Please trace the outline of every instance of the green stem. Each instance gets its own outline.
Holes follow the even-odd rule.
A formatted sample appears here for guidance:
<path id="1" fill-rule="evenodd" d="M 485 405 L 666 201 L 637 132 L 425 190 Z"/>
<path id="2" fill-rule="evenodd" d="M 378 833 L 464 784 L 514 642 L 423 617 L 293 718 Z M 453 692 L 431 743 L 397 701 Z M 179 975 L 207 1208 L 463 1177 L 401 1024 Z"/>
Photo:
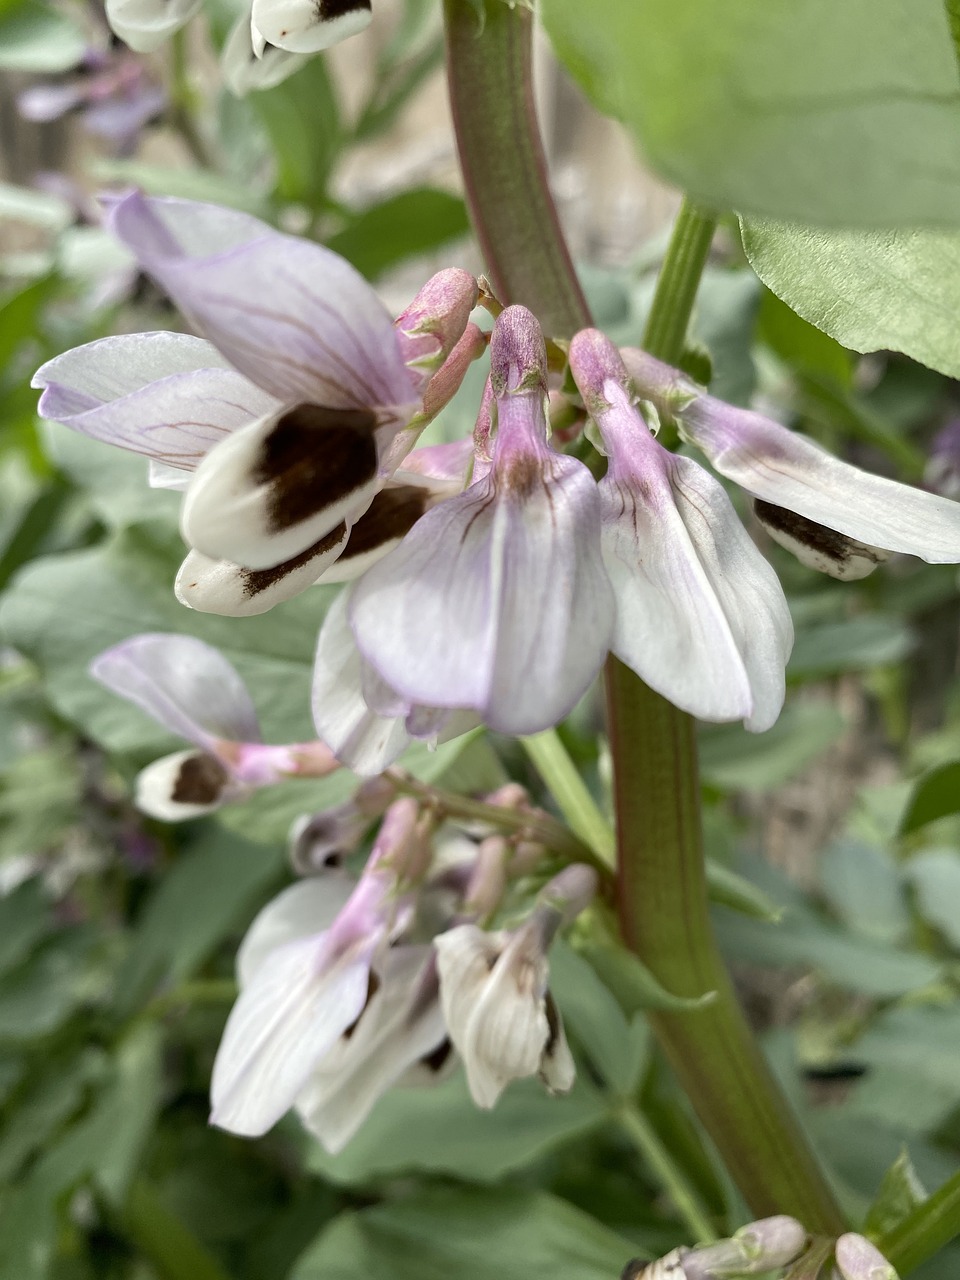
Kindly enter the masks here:
<path id="1" fill-rule="evenodd" d="M 906 1274 L 920 1265 L 960 1234 L 960 1172 L 952 1177 L 894 1228 L 876 1241 L 877 1246 L 899 1273 Z"/>
<path id="2" fill-rule="evenodd" d="M 218 167 L 206 142 L 196 125 L 194 115 L 196 105 L 195 96 L 189 81 L 188 28 L 182 28 L 175 32 L 171 40 L 169 97 L 170 103 L 169 113 L 171 123 L 180 135 L 188 151 L 199 167 L 215 171 Z"/>
<path id="3" fill-rule="evenodd" d="M 124 1226 L 126 1234 L 163 1280 L 231 1280 L 217 1261 L 175 1215 L 164 1206 L 154 1190 L 142 1178 L 132 1185 L 124 1211 Z"/>
<path id="4" fill-rule="evenodd" d="M 566 750 L 556 730 L 551 729 L 532 736 L 521 738 L 520 742 L 548 789 L 569 826 L 598 856 L 609 867 L 614 867 L 616 842 L 614 831 L 596 803 Z"/>
<path id="5" fill-rule="evenodd" d="M 683 352 L 693 305 L 716 227 L 716 217 L 699 210 L 685 199 L 681 205 L 658 279 L 641 346 L 651 354 L 671 364 L 678 364 Z"/>
<path id="6" fill-rule="evenodd" d="M 590 847 L 554 818 L 540 810 L 513 809 L 492 805 L 418 780 L 396 768 L 390 768 L 384 774 L 401 793 L 413 796 L 438 809 L 444 816 L 488 823 L 492 827 L 540 843 L 569 861 L 584 861 L 597 865 L 609 875 L 609 867 L 605 867 Z"/>
<path id="7" fill-rule="evenodd" d="M 568 337 L 591 321 L 559 224 L 546 175 L 545 159 L 536 119 L 531 72 L 531 12 L 521 4 L 513 8 L 499 0 L 487 0 L 482 34 L 475 7 L 467 0 L 445 0 L 449 93 L 468 205 L 490 276 L 501 302 L 523 304 L 535 311 L 545 331 L 555 337 Z"/>
<path id="8" fill-rule="evenodd" d="M 711 1243 L 718 1238 L 712 1224 L 709 1212 L 700 1200 L 696 1190 L 691 1186 L 650 1123 L 637 1107 L 627 1104 L 618 1110 L 617 1117 L 622 1127 L 636 1146 L 673 1202 L 691 1233 L 691 1238 L 698 1243 Z"/>
<path id="9" fill-rule="evenodd" d="M 626 942 L 668 990 L 691 997 L 716 990 L 717 1000 L 694 1015 L 655 1013 L 650 1022 L 701 1118 L 754 1213 L 792 1213 L 814 1231 L 829 1234 L 844 1230 L 844 1222 L 800 1129 L 774 1080 L 739 1007 L 710 928 L 701 837 L 697 756 L 692 720 L 645 686 L 612 657 L 606 673 L 618 823 L 620 920 Z M 507 299 L 525 302 L 555 336 L 567 336 L 590 321 L 553 209 L 533 110 L 530 81 L 530 17 L 524 8 L 487 0 L 487 23 L 481 36 L 470 0 L 445 0 L 450 90 L 469 205 L 498 289 Z M 647 336 L 659 358 L 678 360 L 713 229 L 713 219 L 685 203 L 658 283 Z"/>

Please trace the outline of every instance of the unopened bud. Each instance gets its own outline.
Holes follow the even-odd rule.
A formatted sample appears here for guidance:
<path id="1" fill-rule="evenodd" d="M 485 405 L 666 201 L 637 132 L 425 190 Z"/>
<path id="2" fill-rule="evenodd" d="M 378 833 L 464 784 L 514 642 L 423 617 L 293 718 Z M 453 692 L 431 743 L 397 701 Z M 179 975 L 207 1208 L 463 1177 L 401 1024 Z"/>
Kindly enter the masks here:
<path id="1" fill-rule="evenodd" d="M 506 308 L 496 320 L 490 346 L 491 382 L 495 396 L 539 390 L 545 396 L 547 365 L 544 338 L 539 324 L 533 314 L 524 307 L 515 305 Z"/>
<path id="2" fill-rule="evenodd" d="M 430 278 L 394 323 L 407 366 L 429 372 L 438 369 L 463 335 L 471 312 L 477 301 L 478 288 L 476 279 L 463 269 L 451 268 L 439 272 Z"/>
<path id="3" fill-rule="evenodd" d="M 836 1265 L 843 1280 L 898 1280 L 897 1273 L 893 1267 L 873 1244 L 863 1236 L 855 1233 L 847 1233 L 837 1240 L 835 1255 Z"/>
<path id="4" fill-rule="evenodd" d="M 589 905 L 596 893 L 598 878 L 594 869 L 584 864 L 571 864 L 547 883 L 537 896 L 538 905 L 551 908 L 560 914 L 562 923 L 569 924 Z"/>
<path id="5" fill-rule="evenodd" d="M 789 1264 L 802 1252 L 806 1239 L 806 1231 L 800 1223 L 788 1216 L 779 1215 L 751 1223 L 737 1231 L 733 1237 L 693 1250 L 685 1263 L 688 1280 L 732 1280 L 776 1270 Z"/>

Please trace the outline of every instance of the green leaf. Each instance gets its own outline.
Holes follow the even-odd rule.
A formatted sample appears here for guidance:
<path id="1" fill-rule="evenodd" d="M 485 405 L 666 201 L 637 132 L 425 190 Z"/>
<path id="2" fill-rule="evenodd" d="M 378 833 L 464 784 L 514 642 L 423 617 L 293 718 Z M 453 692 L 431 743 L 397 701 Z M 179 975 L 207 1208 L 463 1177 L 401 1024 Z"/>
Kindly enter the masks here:
<path id="1" fill-rule="evenodd" d="M 56 11 L 32 0 L 25 0 L 11 14 L 0 19 L 0 71 L 53 73 L 67 70 L 77 65 L 86 50 L 86 41 L 80 28 Z"/>
<path id="2" fill-rule="evenodd" d="M 888 852 L 857 840 L 843 838 L 826 847 L 820 859 L 820 879 L 829 902 L 846 925 L 853 931 L 880 942 L 901 942 L 910 932 L 910 919 L 903 893 L 898 865 Z"/>
<path id="3" fill-rule="evenodd" d="M 960 234 L 948 231 L 922 230 L 867 231 L 831 230 L 756 219 L 742 219 L 743 246 L 756 273 L 773 292 L 809 322 L 849 349 L 864 353 L 887 349 L 903 352 L 922 363 L 952 377 L 960 376 L 960 353 L 956 340 L 956 316 L 960 310 Z"/>
<path id="4" fill-rule="evenodd" d="M 843 718 L 836 706 L 824 701 L 794 701 L 787 705 L 776 724 L 763 734 L 751 734 L 738 725 L 724 725 L 702 730 L 700 735 L 703 776 L 707 782 L 723 790 L 743 789 L 757 791 L 772 790 L 799 772 L 837 740 L 846 727 Z"/>
<path id="5" fill-rule="evenodd" d="M 900 618 L 871 614 L 834 623 L 829 623 L 800 630 L 788 666 L 788 675 L 795 679 L 806 679 L 898 663 L 910 654 L 916 645 L 916 637 Z"/>
<path id="6" fill-rule="evenodd" d="M 888 227 L 924 224 L 956 225 L 960 217 L 960 95 L 956 61 L 941 0 L 917 0 L 905 7 L 900 0 L 802 0 L 774 8 L 765 0 L 717 0 L 706 15 L 702 0 L 600 0 L 586 12 L 580 0 L 542 0 L 541 13 L 558 53 L 597 105 L 626 122 L 654 167 L 696 201 L 710 207 L 829 225 Z"/>
<path id="7" fill-rule="evenodd" d="M 708 894 L 713 904 L 727 907 L 750 917 L 775 924 L 783 917 L 784 909 L 757 885 L 716 860 L 707 858 L 705 863 Z"/>
<path id="8" fill-rule="evenodd" d="M 32 1082 L 26 1096 L 19 1099 L 7 1122 L 0 1131 L 0 1180 L 7 1181 L 16 1176 L 27 1159 L 43 1148 L 51 1145 L 51 1140 L 64 1123 L 79 1110 L 88 1084 L 104 1071 L 103 1054 L 88 1049 L 71 1061 L 58 1060 L 53 1068 Z"/>
<path id="9" fill-rule="evenodd" d="M 245 926 L 272 886 L 279 884 L 283 863 L 280 852 L 249 843 L 235 834 L 220 830 L 213 824 L 206 824 L 197 841 L 181 852 L 148 901 L 133 936 L 131 954 L 120 975 L 115 1001 L 119 1009 L 130 1012 L 160 981 L 173 987 L 193 975 L 227 936 Z"/>
<path id="10" fill-rule="evenodd" d="M 879 1016 L 852 1049 L 857 1059 L 870 1069 L 857 1088 L 854 1099 L 857 1112 L 909 1133 L 921 1133 L 940 1126 L 960 1103 L 960 1079 L 956 1066 L 960 1052 L 960 1014 L 955 1007 L 937 1007 L 917 1005 L 891 1008 Z"/>
<path id="11" fill-rule="evenodd" d="M 205 169 L 163 166 L 148 164 L 138 160 L 110 158 L 98 160 L 94 166 L 94 173 L 98 181 L 138 186 L 151 195 L 176 197 L 184 199 L 221 204 L 264 218 L 269 216 L 270 208 L 267 197 L 250 186 Z"/>
<path id="12" fill-rule="evenodd" d="M 91 964 L 95 938 L 91 927 L 76 927 L 60 933 L 32 954 L 23 964 L 7 973 L 0 981 L 0 1041 L 19 1044 L 49 1035 L 61 1027 L 78 1008 L 101 994 L 102 984 Z"/>
<path id="13" fill-rule="evenodd" d="M 587 1079 L 580 1077 L 570 1094 L 551 1098 L 537 1080 L 523 1080 L 512 1083 L 491 1112 L 479 1109 L 470 1096 L 461 1068 L 449 1079 L 429 1089 L 396 1087 L 383 1097 L 345 1150 L 333 1157 L 314 1144 L 308 1157 L 309 1168 L 335 1184 L 365 1184 L 417 1171 L 447 1174 L 480 1182 L 493 1182 L 513 1171 L 528 1166 L 559 1144 L 584 1135 L 606 1121 L 609 1113 L 606 1100 Z"/>
<path id="14" fill-rule="evenodd" d="M 276 87 L 250 94 L 249 102 L 268 134 L 277 166 L 276 193 L 282 200 L 301 203 L 315 209 L 326 204 L 328 179 L 342 144 L 342 132 L 336 96 L 324 59 L 314 58 L 298 72 Z"/>
<path id="15" fill-rule="evenodd" d="M 582 954 L 593 967 L 628 1016 L 646 1009 L 664 1009 L 674 1011 L 701 1009 L 715 1000 L 715 992 L 709 991 L 695 997 L 681 997 L 667 991 L 635 955 L 623 949 L 606 944 L 592 943 L 581 947 Z"/>
<path id="16" fill-rule="evenodd" d="M 840 388 L 849 388 L 852 376 L 853 359 L 847 350 L 819 329 L 805 320 L 768 289 L 764 289 L 759 311 L 758 334 L 761 340 L 798 372 Z"/>
<path id="17" fill-rule="evenodd" d="M 502 1280 L 507 1276 L 538 1280 L 608 1280 L 619 1273 L 632 1251 L 630 1243 L 563 1201 L 543 1193 L 510 1188 L 495 1190 L 441 1188 L 424 1191 L 359 1213 L 340 1215 L 296 1263 L 289 1280 L 367 1280 L 380 1274 L 396 1280 Z"/>
<path id="18" fill-rule="evenodd" d="M 901 835 L 907 835 L 936 820 L 960 812 L 960 761 L 954 761 L 936 767 L 921 777 L 917 783 L 902 819 L 900 829 Z"/>
<path id="19" fill-rule="evenodd" d="M 346 258 L 366 276 L 373 279 L 405 258 L 428 252 L 469 233 L 469 220 L 463 199 L 429 187 L 403 192 L 367 209 L 358 215 L 341 231 L 327 239 L 327 246 Z"/>
<path id="20" fill-rule="evenodd" d="M 927 1199 L 927 1194 L 912 1163 L 908 1152 L 905 1147 L 885 1174 L 882 1183 L 862 1225 L 863 1233 L 875 1239 L 898 1226 L 910 1213 Z"/>
<path id="21" fill-rule="evenodd" d="M 951 946 L 960 949 L 960 854 L 952 849 L 926 851 L 910 859 L 905 868 L 906 874 L 914 888 L 918 908 L 923 917 L 940 931 Z"/>
<path id="22" fill-rule="evenodd" d="M 41 880 L 34 878 L 24 883 L 0 899 L 0 975 L 4 975 L 28 956 L 53 927 L 52 913 L 46 901 Z"/>

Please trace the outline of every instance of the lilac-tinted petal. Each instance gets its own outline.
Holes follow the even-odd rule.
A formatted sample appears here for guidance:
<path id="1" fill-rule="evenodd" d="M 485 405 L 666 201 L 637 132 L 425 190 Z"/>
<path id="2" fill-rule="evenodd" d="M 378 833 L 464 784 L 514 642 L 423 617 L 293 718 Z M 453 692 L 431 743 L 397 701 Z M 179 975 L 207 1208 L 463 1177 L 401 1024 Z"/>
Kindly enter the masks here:
<path id="1" fill-rule="evenodd" d="M 251 983 L 271 952 L 290 942 L 317 936 L 326 931 L 349 900 L 357 884 L 357 878 L 342 869 L 325 869 L 306 880 L 290 885 L 260 911 L 250 926 L 237 952 L 236 962 L 238 980 L 243 989 Z"/>
<path id="2" fill-rule="evenodd" d="M 468 438 L 462 440 L 417 448 L 404 457 L 400 470 L 396 471 L 394 479 L 398 482 L 404 482 L 409 475 L 421 477 L 453 486 L 455 491 L 464 487 L 473 458 L 473 442 Z"/>
<path id="3" fill-rule="evenodd" d="M 369 24 L 372 16 L 370 0 L 253 0 L 251 23 L 254 30 L 268 43 L 288 51 L 306 54 L 319 52 L 364 30 Z"/>
<path id="4" fill-rule="evenodd" d="M 193 336 L 164 331 L 107 337 L 70 350 L 48 361 L 37 370 L 30 383 L 33 387 L 45 389 L 40 402 L 40 416 L 58 420 L 96 408 L 139 391 L 159 380 L 203 370 L 230 368 L 228 364 L 212 344 Z"/>
<path id="5" fill-rule="evenodd" d="M 361 658 L 347 620 L 348 592 L 344 591 L 329 609 L 320 631 L 314 673 L 312 697 L 313 718 L 319 736 L 343 763 L 362 776 L 372 776 L 381 772 L 396 760 L 411 742 L 401 718 L 385 718 L 378 716 L 366 706 L 361 690 L 362 671 Z"/>
<path id="6" fill-rule="evenodd" d="M 57 119 L 76 106 L 83 100 L 82 90 L 78 82 L 72 81 L 68 83 L 43 83 L 31 86 L 17 95 L 16 102 L 18 112 L 24 119 L 39 123 L 49 122 Z"/>
<path id="7" fill-rule="evenodd" d="M 960 562 L 960 503 L 864 471 L 830 455 L 817 444 L 754 412 L 733 408 L 707 395 L 691 400 L 677 418 L 684 437 L 701 449 L 718 471 L 764 501 L 789 510 L 871 547 L 915 555 L 931 563 Z"/>
<path id="8" fill-rule="evenodd" d="M 600 485 L 604 506 L 604 560 L 617 597 L 618 616 L 613 651 L 648 684 L 683 709 L 706 720 L 745 719 L 750 729 L 765 730 L 776 720 L 784 698 L 784 668 L 794 639 L 789 612 L 776 575 L 748 536 L 721 486 L 689 459 L 664 455 L 659 477 L 651 464 L 641 480 L 609 475 Z"/>
<path id="9" fill-rule="evenodd" d="M 261 740 L 256 714 L 247 689 L 236 670 L 218 650 L 191 636 L 162 633 L 147 633 L 130 638 L 99 655 L 90 666 L 91 674 L 107 687 L 141 707 L 148 714 L 172 732 L 208 749 L 222 739 L 244 742 Z"/>
<path id="10" fill-rule="evenodd" d="M 478 287 L 476 279 L 465 270 L 449 267 L 431 277 L 395 322 L 405 363 L 418 371 L 426 378 L 443 363 L 463 338 L 470 314 L 477 301 Z"/>
<path id="11" fill-rule="evenodd" d="M 162 112 L 167 104 L 167 96 L 164 90 L 158 86 L 144 84 L 134 92 L 112 97 L 89 107 L 84 113 L 83 119 L 85 128 L 96 135 L 114 143 L 121 150 L 131 147 L 135 142 L 142 128 Z"/>
<path id="12" fill-rule="evenodd" d="M 327 565 L 334 561 L 346 543 L 347 529 L 343 524 L 297 558 L 265 570 L 251 570 L 225 560 L 215 560 L 194 550 L 189 553 L 181 566 L 174 584 L 175 594 L 182 604 L 201 612 L 237 617 L 255 616 L 266 612 L 277 604 L 294 597 L 315 584 Z"/>
<path id="13" fill-rule="evenodd" d="M 41 416 L 52 417 L 82 434 L 187 470 L 195 468 L 205 455 L 226 437 L 275 410 L 276 402 L 242 375 L 230 369 L 208 369 L 166 377 L 121 398 L 76 414 L 51 413 L 51 387 L 40 400 Z"/>
<path id="14" fill-rule="evenodd" d="M 331 1154 L 341 1151 L 365 1120 L 380 1097 L 412 1067 L 435 1051 L 446 1039 L 446 1026 L 434 986 L 432 948 L 425 946 L 401 946 L 387 952 L 378 974 L 381 984 L 369 1002 L 349 1040 L 342 1040 L 295 1103 L 305 1125 Z"/>
<path id="15" fill-rule="evenodd" d="M 326 967 L 323 935 L 297 939 L 271 951 L 241 993 L 229 1017 L 215 1060 L 211 1085 L 211 1123 L 244 1136 L 259 1136 L 268 1130 L 289 1109 L 319 1063 L 361 1012 L 367 999 L 370 957 L 363 952 Z"/>
<path id="16" fill-rule="evenodd" d="M 138 52 L 149 52 L 157 48 L 194 16 L 201 8 L 202 0 L 106 0 L 106 16 L 111 29 L 131 48 Z"/>
<path id="17" fill-rule="evenodd" d="M 378 474 L 373 415 L 368 411 L 333 409 L 305 404 L 270 414 L 223 439 L 201 462 L 181 507 L 181 528 L 185 541 L 208 556 L 230 560 L 253 569 L 267 569 L 293 559 L 333 533 L 342 524 L 352 525 L 370 504 L 381 483 Z"/>
<path id="18" fill-rule="evenodd" d="M 333 408 L 382 408 L 381 419 L 402 425 L 416 404 L 411 375 L 404 366 L 389 315 L 370 286 L 343 258 L 314 243 L 280 233 L 246 214 L 184 200 L 151 199 L 134 192 L 110 210 L 110 226 L 187 315 L 237 368 L 241 369 L 264 389 L 286 401 L 307 401 Z"/>
<path id="19" fill-rule="evenodd" d="M 412 702 L 440 707 L 476 709 L 490 726 L 506 733 L 533 733 L 556 723 L 570 711 L 598 673 L 606 652 L 613 622 L 613 599 L 600 556 L 598 495 L 590 473 L 574 459 L 547 453 L 527 471 L 530 483 L 524 491 L 505 484 L 499 492 L 492 476 L 425 514 L 397 550 L 366 573 L 355 589 L 350 616 L 361 651 L 392 687 Z"/>
<path id="20" fill-rule="evenodd" d="M 204 751 L 186 750 L 160 758 L 140 772 L 136 781 L 135 803 L 141 811 L 162 821 L 173 822 L 188 820 L 213 812 L 229 799 L 236 798 L 241 789 L 235 786 L 228 770 L 218 758 Z"/>
<path id="21" fill-rule="evenodd" d="M 245 12 L 237 20 L 225 42 L 221 54 L 221 67 L 226 85 L 236 96 L 243 96 L 254 90 L 264 90 L 278 85 L 306 64 L 309 56 L 292 53 L 270 45 L 258 52 L 253 47 L 250 16 Z"/>

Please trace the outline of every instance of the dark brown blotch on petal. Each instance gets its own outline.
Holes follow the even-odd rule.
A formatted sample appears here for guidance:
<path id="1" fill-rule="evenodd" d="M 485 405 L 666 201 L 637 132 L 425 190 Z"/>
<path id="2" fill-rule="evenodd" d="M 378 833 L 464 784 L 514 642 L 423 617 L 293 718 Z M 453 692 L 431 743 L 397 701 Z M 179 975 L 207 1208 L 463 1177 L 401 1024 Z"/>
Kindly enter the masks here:
<path id="1" fill-rule="evenodd" d="M 827 558 L 841 570 L 853 559 L 873 558 L 878 564 L 883 557 L 880 553 L 872 554 L 873 549 L 838 532 L 791 511 L 759 499 L 754 499 L 755 513 L 760 523 L 772 533 L 779 533 L 808 547 L 813 551 Z"/>
<path id="2" fill-rule="evenodd" d="M 172 789 L 171 798 L 177 803 L 204 805 L 216 803 L 229 779 L 229 773 L 223 764 L 213 755 L 206 753 L 197 753 L 186 758 L 181 765 Z"/>
<path id="3" fill-rule="evenodd" d="M 544 483 L 544 461 L 535 455 L 527 453 L 520 453 L 498 469 L 498 488 L 503 491 L 521 499 L 526 498 Z"/>
<path id="4" fill-rule="evenodd" d="M 445 1038 L 435 1049 L 420 1059 L 421 1063 L 430 1071 L 435 1074 L 439 1074 L 450 1058 L 452 1051 L 452 1044 L 449 1038 Z"/>
<path id="5" fill-rule="evenodd" d="M 339 560 L 344 560 L 374 552 L 379 547 L 402 538 L 425 512 L 429 498 L 428 490 L 412 485 L 399 485 L 379 491 L 367 511 L 351 529 L 349 539 Z"/>
<path id="6" fill-rule="evenodd" d="M 371 12 L 371 0 L 318 0 L 318 15 L 321 22 L 334 20 L 347 14 L 362 11 Z"/>
<path id="7" fill-rule="evenodd" d="M 545 1013 L 548 1027 L 548 1036 L 543 1052 L 544 1056 L 550 1057 L 559 1041 L 561 1033 L 561 1021 L 559 1012 L 551 993 L 547 991 L 544 998 Z"/>
<path id="8" fill-rule="evenodd" d="M 368 985 L 366 998 L 364 1006 L 355 1020 L 342 1034 L 343 1040 L 349 1040 L 353 1035 L 381 984 L 379 976 L 371 969 L 368 975 Z"/>
<path id="9" fill-rule="evenodd" d="M 345 523 L 341 522 L 333 530 L 297 556 L 270 568 L 262 570 L 253 570 L 241 568 L 240 574 L 242 593 L 249 600 L 271 587 L 312 560 L 330 551 L 340 543 L 346 531 Z"/>
<path id="10" fill-rule="evenodd" d="M 366 484 L 376 475 L 378 459 L 374 433 L 377 423 L 375 414 L 369 410 L 334 409 L 312 404 L 302 404 L 283 414 L 264 441 L 252 477 L 255 483 L 268 487 L 267 518 L 269 532 L 280 532 L 303 522 Z"/>

